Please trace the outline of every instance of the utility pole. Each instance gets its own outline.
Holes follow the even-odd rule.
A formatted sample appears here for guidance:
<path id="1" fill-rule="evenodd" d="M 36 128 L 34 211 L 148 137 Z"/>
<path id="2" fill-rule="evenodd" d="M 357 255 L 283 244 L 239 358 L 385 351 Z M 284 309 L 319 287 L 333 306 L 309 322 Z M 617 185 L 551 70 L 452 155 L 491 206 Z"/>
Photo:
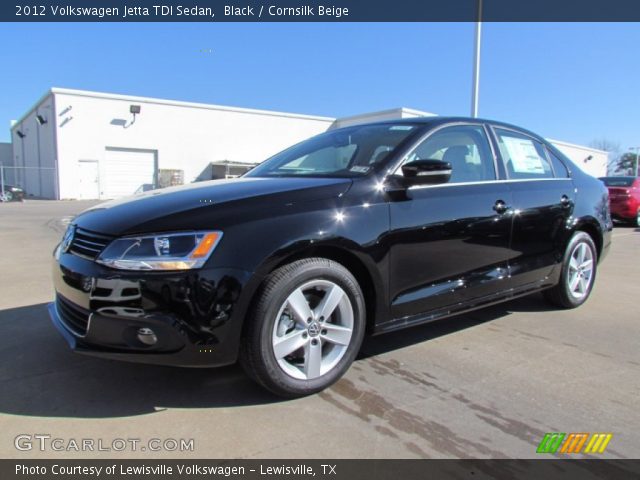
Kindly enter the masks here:
<path id="1" fill-rule="evenodd" d="M 472 89 L 471 112 L 471 117 L 476 118 L 478 115 L 479 93 L 480 60 L 481 46 L 482 13 L 482 6 L 483 0 L 478 0 L 478 12 L 477 21 L 475 27 L 475 40 L 474 57 L 473 72 Z"/>
<path id="2" fill-rule="evenodd" d="M 5 195 L 5 191 L 4 184 L 5 186 L 4 177 L 4 166 L 1 162 L 0 165 L 0 198 L 3 202 L 4 201 Z"/>

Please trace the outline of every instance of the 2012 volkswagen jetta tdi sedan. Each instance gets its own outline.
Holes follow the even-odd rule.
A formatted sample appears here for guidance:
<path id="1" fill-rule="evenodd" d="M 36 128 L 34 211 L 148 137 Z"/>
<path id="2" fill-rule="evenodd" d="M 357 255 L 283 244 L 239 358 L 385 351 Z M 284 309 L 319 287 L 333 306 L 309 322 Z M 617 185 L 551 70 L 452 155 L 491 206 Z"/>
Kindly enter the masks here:
<path id="1" fill-rule="evenodd" d="M 574 308 L 587 301 L 595 280 L 597 265 L 609 248 L 611 227 L 606 187 L 598 180 L 585 174 L 543 138 L 511 125 L 474 119 L 439 117 L 361 125 L 329 131 L 277 154 L 240 178 L 159 190 L 93 207 L 75 218 L 54 253 L 55 302 L 49 306 L 53 322 L 75 351 L 106 358 L 183 366 L 218 366 L 240 361 L 249 375 L 265 387 L 282 396 L 299 396 L 323 390 L 342 376 L 356 357 L 365 333 L 377 334 L 436 320 L 540 290 L 557 307 Z"/>

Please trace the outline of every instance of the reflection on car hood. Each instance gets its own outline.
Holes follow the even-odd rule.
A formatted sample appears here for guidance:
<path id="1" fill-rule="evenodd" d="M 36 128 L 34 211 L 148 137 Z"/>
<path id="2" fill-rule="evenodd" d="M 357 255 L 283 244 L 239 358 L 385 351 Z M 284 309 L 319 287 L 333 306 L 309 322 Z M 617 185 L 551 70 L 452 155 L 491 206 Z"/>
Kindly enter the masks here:
<path id="1" fill-rule="evenodd" d="M 134 196 L 102 203 L 83 212 L 74 221 L 79 227 L 96 232 L 117 236 L 175 229 L 201 229 L 200 223 L 211 226 L 211 222 L 224 206 L 238 205 L 241 201 L 248 209 L 271 208 L 293 202 L 302 202 L 326 198 L 335 197 L 347 191 L 351 184 L 351 180 L 343 178 L 322 178 L 278 177 L 272 178 L 245 177 L 236 179 L 201 182 L 183 186 L 160 189 Z"/>

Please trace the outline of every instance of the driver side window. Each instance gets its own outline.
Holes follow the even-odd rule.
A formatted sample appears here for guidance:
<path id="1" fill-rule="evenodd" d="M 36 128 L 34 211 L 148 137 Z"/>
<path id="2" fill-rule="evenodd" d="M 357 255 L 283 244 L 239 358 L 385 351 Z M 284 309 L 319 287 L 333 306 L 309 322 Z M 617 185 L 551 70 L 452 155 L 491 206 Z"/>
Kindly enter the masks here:
<path id="1" fill-rule="evenodd" d="M 496 172 L 490 145 L 483 127 L 479 125 L 458 125 L 443 128 L 430 136 L 422 142 L 404 159 L 403 164 L 414 161 L 429 159 L 445 161 L 450 163 L 452 168 L 452 174 L 448 183 L 460 183 L 496 180 Z M 403 175 L 400 167 L 396 174 Z"/>

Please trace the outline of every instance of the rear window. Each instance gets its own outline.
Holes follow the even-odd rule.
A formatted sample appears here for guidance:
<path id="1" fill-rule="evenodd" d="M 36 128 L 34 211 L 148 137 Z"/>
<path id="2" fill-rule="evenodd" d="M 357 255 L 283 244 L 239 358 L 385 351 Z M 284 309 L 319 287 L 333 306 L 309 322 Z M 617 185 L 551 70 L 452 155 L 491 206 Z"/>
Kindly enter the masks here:
<path id="1" fill-rule="evenodd" d="M 599 179 L 602 180 L 606 186 L 611 187 L 631 187 L 636 177 L 603 177 Z"/>
<path id="2" fill-rule="evenodd" d="M 546 151 L 552 163 L 556 178 L 566 178 L 570 177 L 569 172 L 566 166 L 563 161 L 559 159 L 557 155 L 554 154 L 551 150 L 547 148 Z"/>

